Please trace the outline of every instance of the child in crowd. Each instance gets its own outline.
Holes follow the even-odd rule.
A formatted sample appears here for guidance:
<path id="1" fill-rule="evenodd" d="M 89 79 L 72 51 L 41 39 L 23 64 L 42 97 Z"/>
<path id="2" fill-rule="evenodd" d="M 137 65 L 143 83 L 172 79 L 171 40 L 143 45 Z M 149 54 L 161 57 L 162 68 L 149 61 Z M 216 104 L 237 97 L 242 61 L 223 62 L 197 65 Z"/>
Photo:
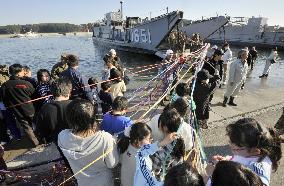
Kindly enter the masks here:
<path id="1" fill-rule="evenodd" d="M 175 89 L 175 95 L 174 93 L 171 101 L 172 102 L 173 102 L 179 98 L 183 98 L 188 99 L 188 98 L 190 94 L 190 88 L 189 84 L 185 83 L 179 83 Z"/>
<path id="2" fill-rule="evenodd" d="M 192 169 L 188 163 L 184 162 L 184 163 L 177 165 L 170 169 L 165 177 L 164 186 L 205 186 L 203 179 L 203 178 L 199 173 Z"/>
<path id="3" fill-rule="evenodd" d="M 31 69 L 27 66 L 23 66 L 23 69 L 24 75 L 22 79 L 29 82 L 33 85 L 34 89 L 35 87 L 36 89 L 37 83 L 36 79 L 32 77 L 32 73 Z"/>
<path id="4" fill-rule="evenodd" d="M 184 118 L 188 116 L 189 106 L 188 102 L 181 98 L 178 99 L 172 103 L 166 106 L 163 111 L 164 112 L 167 110 L 174 109 L 172 108 L 176 109 L 176 110 L 182 118 L 182 121 L 180 127 L 179 133 L 183 139 L 185 144 L 185 149 L 187 152 L 191 150 L 193 146 L 193 139 L 194 131 L 190 124 L 186 123 Z M 164 137 L 164 133 L 160 130 L 159 125 L 159 118 L 161 114 L 158 114 L 152 118 L 149 123 L 149 127 L 152 129 L 152 133 L 154 141 L 161 141 Z"/>
<path id="5" fill-rule="evenodd" d="M 214 91 L 217 87 L 217 85 L 219 77 L 218 73 L 215 74 L 217 75 L 211 76 L 208 71 L 203 69 L 197 73 L 197 77 L 194 91 L 193 96 L 194 101 L 196 104 L 196 117 L 198 121 L 199 126 L 204 129 L 208 129 L 207 121 L 209 118 L 210 101 L 210 97 L 214 92 Z M 212 83 L 209 83 L 209 79 L 215 79 L 217 80 L 212 80 Z"/>
<path id="6" fill-rule="evenodd" d="M 109 57 L 104 57 L 103 61 L 104 59 L 106 70 L 105 68 L 102 72 L 102 80 L 105 81 L 103 80 L 108 80 L 110 77 L 110 70 L 112 69 L 116 69 L 115 64 L 114 66 L 114 62 L 112 58 L 108 56 Z"/>
<path id="7" fill-rule="evenodd" d="M 88 80 L 88 85 L 89 83 L 91 91 L 93 98 L 93 100 L 92 100 L 95 107 L 97 110 L 98 109 L 98 105 L 100 103 L 100 99 L 98 95 L 99 93 L 97 85 L 98 82 L 96 78 L 92 77 L 91 76 Z M 95 113 L 98 113 L 98 110 L 95 111 L 97 112 Z"/>
<path id="8" fill-rule="evenodd" d="M 115 79 L 113 80 L 112 80 L 112 84 L 110 90 L 111 93 L 114 100 L 117 96 L 123 96 L 126 91 L 126 86 L 124 82 L 123 80 L 122 82 L 122 75 L 120 71 L 116 69 L 111 69 L 110 72 L 110 79 Z"/>
<path id="9" fill-rule="evenodd" d="M 74 173 L 76 173 L 91 162 L 98 158 L 98 161 L 90 168 L 85 170 L 79 174 L 75 175 L 79 186 L 84 186 L 88 185 L 97 186 L 113 186 L 114 184 L 113 177 L 111 169 L 115 167 L 119 160 L 115 139 L 109 133 L 99 130 L 96 120 L 96 113 L 93 104 L 89 101 L 82 99 L 77 99 L 68 104 L 66 114 L 67 112 L 67 119 L 70 129 L 66 129 L 60 132 L 58 136 L 58 145 L 67 159 Z M 103 158 L 99 158 L 104 154 L 106 154 Z"/>
<path id="10" fill-rule="evenodd" d="M 133 122 L 129 117 L 123 116 L 126 113 L 128 105 L 128 102 L 126 98 L 118 96 L 118 97 L 115 98 L 112 105 L 112 111 L 105 114 L 102 121 L 101 126 L 101 130 L 105 130 L 104 131 L 116 136 L 119 136 L 117 137 L 122 139 L 125 128 L 128 127 L 133 124 Z"/>
<path id="11" fill-rule="evenodd" d="M 213 172 L 211 182 L 211 186 L 263 186 L 263 184 L 261 180 L 258 175 L 248 168 L 239 163 L 231 161 L 221 161 L 217 163 Z M 206 184 L 210 186 L 210 183 Z"/>
<path id="12" fill-rule="evenodd" d="M 172 103 L 176 101 L 177 99 L 181 98 L 188 102 L 188 107 L 184 108 L 185 109 L 186 109 L 190 112 L 187 112 L 187 115 L 182 116 L 184 120 L 188 123 L 190 122 L 189 120 L 189 116 L 191 116 L 193 111 L 196 109 L 196 106 L 194 101 L 190 99 L 191 89 L 190 85 L 187 83 L 179 83 L 176 88 L 175 91 L 175 93 L 171 101 Z"/>
<path id="13" fill-rule="evenodd" d="M 183 158 L 185 155 L 185 146 L 184 141 L 182 137 L 179 137 L 171 143 L 165 146 L 159 151 L 154 154 L 151 158 L 153 162 L 153 171 L 157 180 L 159 181 L 163 181 L 166 174 L 170 168 L 174 166 L 183 162 Z M 168 136 L 169 134 L 176 133 L 180 134 L 180 128 L 182 121 L 182 119 L 176 110 L 177 109 L 172 109 L 164 111 L 161 115 L 160 115 L 158 123 L 159 127 L 159 129 L 163 132 L 164 136 Z"/>
<path id="14" fill-rule="evenodd" d="M 51 95 L 51 96 L 45 98 L 37 101 L 35 102 L 34 103 L 35 109 L 37 113 L 43 105 L 47 103 L 50 103 L 53 99 L 54 101 L 54 97 L 52 96 L 51 88 L 51 84 L 52 84 L 50 77 L 50 74 L 48 70 L 46 69 L 40 69 L 37 73 L 37 81 L 38 79 L 37 85 L 35 90 L 35 94 L 34 98 L 39 98 L 44 97 L 50 95 Z"/>
<path id="15" fill-rule="evenodd" d="M 158 181 L 152 173 L 152 161 L 150 157 L 150 155 L 152 155 L 156 152 L 160 150 L 167 145 L 172 143 L 175 139 L 176 140 L 178 135 L 175 133 L 168 133 L 165 137 L 161 142 L 156 142 L 152 144 L 148 144 L 143 146 L 138 152 L 136 158 L 136 169 L 134 179 L 134 186 L 144 186 L 148 185 L 155 186 L 162 186 L 163 184 L 164 183 Z"/>
<path id="16" fill-rule="evenodd" d="M 272 129 L 268 129 L 261 126 L 255 119 L 251 118 L 243 118 L 234 123 L 227 126 L 226 130 L 230 140 L 230 146 L 232 151 L 234 155 L 231 157 L 214 156 L 213 160 L 217 161 L 222 160 L 230 160 L 235 162 L 239 162 L 256 173 L 260 178 L 265 185 L 269 185 L 270 181 L 271 170 L 276 171 L 278 167 L 280 160 L 282 156 L 281 145 L 278 134 L 275 133 Z"/>
<path id="17" fill-rule="evenodd" d="M 121 185 L 124 186 L 133 186 L 134 184 L 134 178 L 136 167 L 136 160 L 135 158 L 139 149 L 144 145 L 151 144 L 152 140 L 151 132 L 151 128 L 144 123 L 140 123 L 138 122 L 125 129 L 124 135 L 125 135 L 118 143 L 118 148 L 121 155 Z"/>
<path id="18" fill-rule="evenodd" d="M 101 84 L 101 89 L 98 94 L 99 98 L 101 101 L 101 106 L 103 115 L 108 112 L 111 111 L 112 108 L 111 107 L 113 103 L 113 99 L 111 94 L 110 91 L 110 87 L 111 87 L 109 82 L 105 82 Z"/>

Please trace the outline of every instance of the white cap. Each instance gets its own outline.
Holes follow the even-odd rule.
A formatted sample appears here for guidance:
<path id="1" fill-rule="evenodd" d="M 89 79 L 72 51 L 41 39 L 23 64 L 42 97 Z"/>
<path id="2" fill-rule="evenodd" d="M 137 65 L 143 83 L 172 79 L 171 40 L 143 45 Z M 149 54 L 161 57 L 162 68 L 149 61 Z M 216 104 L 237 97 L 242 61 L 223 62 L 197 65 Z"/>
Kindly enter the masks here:
<path id="1" fill-rule="evenodd" d="M 166 51 L 166 55 L 174 54 L 173 53 L 173 51 L 169 49 Z"/>
<path id="2" fill-rule="evenodd" d="M 219 46 L 215 45 L 210 48 L 214 49 L 218 49 L 218 47 Z"/>
<path id="3" fill-rule="evenodd" d="M 110 49 L 109 53 L 112 54 L 116 54 L 116 53 L 115 49 Z"/>

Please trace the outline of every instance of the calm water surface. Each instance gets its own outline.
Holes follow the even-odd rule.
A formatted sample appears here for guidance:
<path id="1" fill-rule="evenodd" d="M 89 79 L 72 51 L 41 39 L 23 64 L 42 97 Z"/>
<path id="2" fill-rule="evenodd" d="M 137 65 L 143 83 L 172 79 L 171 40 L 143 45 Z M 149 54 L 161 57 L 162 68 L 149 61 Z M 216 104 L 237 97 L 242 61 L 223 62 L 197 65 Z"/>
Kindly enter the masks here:
<path id="1" fill-rule="evenodd" d="M 102 58 L 109 49 L 95 47 L 90 36 L 43 36 L 45 37 L 33 38 L 0 38 L 0 64 L 6 64 L 10 65 L 14 63 L 19 63 L 31 67 L 34 77 L 37 70 L 41 68 L 51 69 L 54 64 L 58 62 L 62 53 L 71 53 L 79 56 L 80 62 L 79 69 L 86 77 L 93 76 L 100 77 L 101 71 L 103 68 L 103 63 Z M 154 57 L 130 53 L 118 52 L 118 53 L 125 67 L 133 67 L 155 63 L 158 59 Z M 260 56 L 257 62 L 260 69 L 263 68 L 265 58 L 270 54 L 270 50 L 259 50 Z M 233 51 L 233 55 L 236 56 L 237 52 L 240 48 L 235 47 L 231 47 Z M 283 53 L 280 52 L 280 58 L 284 58 Z M 154 74 L 157 72 L 155 71 L 150 74 Z M 143 75 L 149 75 L 148 73 Z"/>

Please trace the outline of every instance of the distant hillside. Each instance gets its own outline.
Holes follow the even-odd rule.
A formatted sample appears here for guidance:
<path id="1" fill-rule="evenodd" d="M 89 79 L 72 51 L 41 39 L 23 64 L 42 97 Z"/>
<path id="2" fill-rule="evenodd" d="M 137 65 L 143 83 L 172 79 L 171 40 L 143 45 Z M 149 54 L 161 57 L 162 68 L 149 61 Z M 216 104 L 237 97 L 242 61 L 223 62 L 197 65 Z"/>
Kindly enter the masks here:
<path id="1" fill-rule="evenodd" d="M 56 33 L 75 32 L 82 32 L 86 31 L 91 30 L 93 24 L 90 24 L 92 23 L 78 25 L 66 23 L 39 23 L 41 24 L 37 24 L 17 25 L 12 25 L 0 26 L 0 34 L 8 34 L 21 33 L 25 33 L 32 30 L 33 32 L 44 33 Z"/>

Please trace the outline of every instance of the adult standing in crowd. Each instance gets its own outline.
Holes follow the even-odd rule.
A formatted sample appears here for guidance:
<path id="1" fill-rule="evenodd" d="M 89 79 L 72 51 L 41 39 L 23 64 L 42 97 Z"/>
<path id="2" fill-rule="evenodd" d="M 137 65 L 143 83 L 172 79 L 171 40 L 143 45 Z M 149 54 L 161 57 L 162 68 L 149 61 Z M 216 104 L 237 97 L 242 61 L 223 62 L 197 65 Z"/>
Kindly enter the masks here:
<path id="1" fill-rule="evenodd" d="M 253 70 L 254 64 L 258 56 L 258 52 L 256 50 L 254 45 L 250 51 L 249 50 L 249 54 L 250 54 L 252 58 L 251 59 L 251 70 Z"/>
<path id="2" fill-rule="evenodd" d="M 222 81 L 223 81 L 222 84 L 225 85 L 226 85 L 227 78 L 227 74 L 228 64 L 229 66 L 232 59 L 232 52 L 230 48 L 228 43 L 225 43 L 223 47 L 224 47 L 224 54 L 222 58 L 223 62 L 223 77 L 221 77 Z"/>
<path id="3" fill-rule="evenodd" d="M 67 70 L 68 66 L 67 64 L 68 56 L 67 54 L 62 54 L 61 57 L 60 62 L 59 62 L 52 67 L 51 73 L 51 77 L 55 80 L 59 78 L 61 73 L 66 70 Z"/>
<path id="4" fill-rule="evenodd" d="M 93 98 L 91 90 L 86 80 L 81 74 L 78 70 L 79 62 L 78 57 L 74 55 L 70 54 L 67 59 L 68 69 L 62 72 L 60 76 L 63 77 L 68 78 L 71 80 L 72 84 L 72 89 L 70 97 L 70 99 L 74 99 L 78 98 L 87 99 L 93 102 Z"/>
<path id="5" fill-rule="evenodd" d="M 277 51 L 277 47 L 276 47 L 274 48 L 273 48 L 269 56 L 266 60 L 266 62 L 265 67 L 261 76 L 259 76 L 259 78 L 268 77 L 269 71 L 270 73 L 271 65 L 274 64 L 276 61 L 276 59 L 278 55 Z"/>
<path id="6" fill-rule="evenodd" d="M 222 50 L 216 49 L 213 55 L 212 59 L 207 62 L 205 62 L 202 69 L 207 70 L 211 76 L 214 76 L 215 74 L 219 74 L 220 67 L 220 63 L 219 62 L 222 58 L 223 54 L 224 54 Z M 214 92 L 215 91 L 213 91 L 210 96 L 209 103 L 210 105 L 213 98 Z M 213 78 L 209 79 L 209 82 L 212 83 L 214 82 L 212 81 L 217 81 L 217 79 Z"/>
<path id="7" fill-rule="evenodd" d="M 243 49 L 248 51 L 248 56 L 247 61 L 248 67 L 252 68 L 251 67 L 252 60 L 252 56 L 249 52 L 249 49 L 250 48 L 246 47 Z"/>
<path id="8" fill-rule="evenodd" d="M 162 61 L 163 64 L 159 67 L 159 73 L 165 71 L 174 61 L 174 52 L 170 49 L 169 48 L 166 52 L 166 56 L 165 57 Z M 173 71 L 171 70 L 167 71 L 160 77 L 162 79 L 163 83 L 162 89 L 164 93 L 166 91 L 170 84 L 171 75 L 172 77 L 173 75 Z M 160 104 L 163 106 L 165 106 L 164 100 L 165 101 L 169 100 L 168 99 L 166 96 L 161 102 Z"/>
<path id="9" fill-rule="evenodd" d="M 51 86 L 51 90 L 55 99 L 55 100 L 50 103 L 45 104 L 40 110 L 35 120 L 35 132 L 39 137 L 43 143 L 49 143 L 53 142 L 57 143 L 57 138 L 59 133 L 63 130 L 68 128 L 68 125 L 66 117 L 66 111 L 67 105 L 71 102 L 69 99 L 72 87 L 72 84 L 70 80 L 65 78 L 60 78 Z"/>
<path id="10" fill-rule="evenodd" d="M 34 146 L 37 146 L 39 143 L 37 139 L 34 134 L 32 127 L 32 121 L 35 111 L 33 104 L 28 101 L 31 101 L 31 97 L 33 94 L 35 90 L 31 83 L 27 81 L 21 79 L 24 75 L 23 66 L 19 64 L 14 64 L 9 67 L 10 79 L 2 85 L 1 90 L 2 88 L 3 102 L 7 109 L 11 110 L 11 111 L 15 116 L 17 121 L 27 134 L 29 138 Z"/>
<path id="11" fill-rule="evenodd" d="M 239 92 L 244 81 L 245 81 L 247 72 L 248 70 L 247 59 L 248 55 L 248 51 L 244 49 L 242 49 L 238 54 L 238 58 L 236 61 L 232 63 L 230 67 L 228 83 L 226 91 L 224 97 L 223 106 L 226 107 L 228 99 L 229 99 L 229 103 L 228 104 L 232 106 L 236 106 L 238 105 L 234 103 L 234 99 L 235 97 Z"/>

